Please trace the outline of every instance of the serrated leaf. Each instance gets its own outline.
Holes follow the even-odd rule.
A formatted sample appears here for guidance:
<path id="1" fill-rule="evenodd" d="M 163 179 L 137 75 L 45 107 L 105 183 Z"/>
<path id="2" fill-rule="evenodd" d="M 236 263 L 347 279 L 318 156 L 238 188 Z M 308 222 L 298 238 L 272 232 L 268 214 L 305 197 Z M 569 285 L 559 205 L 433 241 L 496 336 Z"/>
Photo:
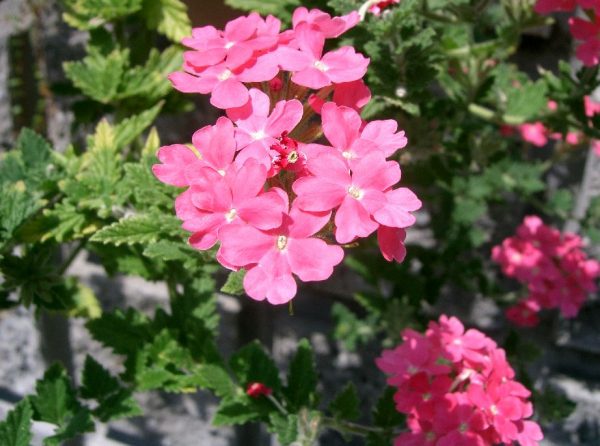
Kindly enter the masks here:
<path id="1" fill-rule="evenodd" d="M 104 104 L 108 104 L 115 100 L 121 80 L 129 65 L 129 52 L 125 50 L 116 49 L 106 56 L 93 47 L 89 49 L 89 54 L 82 61 L 74 62 L 65 62 L 63 66 L 66 75 L 73 83 L 78 88 L 86 95 L 99 102 Z"/>
<path id="2" fill-rule="evenodd" d="M 535 83 L 529 84 L 518 88 L 514 88 L 508 91 L 507 96 L 507 101 L 505 113 L 506 116 L 505 121 L 515 125 L 537 117 L 542 110 L 546 107 L 547 101 L 546 95 L 547 93 L 547 86 L 544 81 L 540 80 Z"/>
<path id="3" fill-rule="evenodd" d="M 24 183 L 16 183 L 12 185 L 8 184 L 0 185 L 0 193 L 2 197 L 0 201 L 0 241 L 10 239 L 14 234 L 16 230 L 40 209 L 43 205 L 43 201 L 36 197 L 31 195 L 26 192 Z"/>
<path id="4" fill-rule="evenodd" d="M 32 439 L 31 428 L 31 423 L 33 412 L 28 399 L 24 399 L 17 404 L 8 414 L 5 420 L 0 423 L 0 444 L 3 446 L 29 446 Z"/>
<path id="5" fill-rule="evenodd" d="M 227 294 L 239 296 L 244 294 L 244 290 L 243 281 L 246 274 L 246 270 L 242 269 L 241 270 L 229 273 L 226 283 L 222 287 L 220 291 Z"/>
<path id="6" fill-rule="evenodd" d="M 63 367 L 56 364 L 47 370 L 42 379 L 36 383 L 36 394 L 31 397 L 31 403 L 34 410 L 34 419 L 54 424 L 58 427 L 54 435 L 45 439 L 44 444 L 48 446 L 59 445 L 64 441 L 75 437 L 86 432 L 93 431 L 94 425 L 88 409 L 82 406 L 77 399 L 74 391 Z"/>
<path id="7" fill-rule="evenodd" d="M 104 228 L 94 234 L 90 240 L 94 242 L 118 246 L 124 244 L 128 245 L 156 243 L 163 234 L 180 235 L 179 222 L 174 216 L 163 216 L 159 218 L 149 215 L 139 215 L 121 219 L 120 221 Z"/>
<path id="8" fill-rule="evenodd" d="M 96 28 L 111 20 L 126 16 L 134 13 L 140 9 L 142 5 L 142 0 L 61 0 L 65 10 L 63 16 L 64 20 L 70 25 L 81 30 L 88 30 Z"/>
<path id="9" fill-rule="evenodd" d="M 203 387 L 211 390 L 218 396 L 222 398 L 233 396 L 236 388 L 231 378 L 224 368 L 215 364 L 206 364 L 200 366 L 197 372 L 205 383 Z"/>
<path id="10" fill-rule="evenodd" d="M 179 42 L 185 37 L 191 35 L 191 22 L 189 18 L 186 5 L 181 0 L 145 0 L 142 12 L 146 19 L 147 26 L 152 29 L 156 29 L 174 42 Z"/>
<path id="11" fill-rule="evenodd" d="M 81 396 L 86 399 L 94 399 L 98 402 L 98 406 L 94 411 L 94 415 L 104 422 L 115 419 L 141 415 L 142 411 L 137 402 L 133 399 L 131 390 L 124 387 L 106 369 L 90 356 L 87 356 L 84 366 L 82 381 Z"/>
<path id="12" fill-rule="evenodd" d="M 286 386 L 284 392 L 291 407 L 297 410 L 304 406 L 309 406 L 315 403 L 316 397 L 315 393 L 318 379 L 315 368 L 315 362 L 312 348 L 308 340 L 302 339 L 298 344 L 297 352 L 291 362 Z"/>
<path id="13" fill-rule="evenodd" d="M 351 421 L 355 420 L 360 416 L 358 395 L 355 387 L 352 383 L 348 383 L 344 389 L 338 394 L 330 404 L 329 409 L 336 419 L 350 420 Z"/>
<path id="14" fill-rule="evenodd" d="M 274 362 L 265 351 L 263 347 L 256 341 L 245 346 L 239 350 L 231 357 L 230 362 L 231 368 L 237 377 L 241 385 L 245 386 L 253 382 L 259 382 L 271 388 L 276 392 L 281 389 L 281 383 L 278 369 Z"/>
<path id="15" fill-rule="evenodd" d="M 147 339 L 151 337 L 152 332 L 148 318 L 140 312 L 130 308 L 125 312 L 118 310 L 109 313 L 105 313 L 99 318 L 88 321 L 86 326 L 92 335 L 94 339 L 106 346 L 111 348 L 117 353 L 126 355 L 137 351 L 142 343 Z"/>
<path id="16" fill-rule="evenodd" d="M 286 416 L 278 412 L 272 412 L 269 417 L 269 431 L 277 435 L 277 439 L 282 446 L 288 446 L 298 439 L 298 416 L 295 414 L 290 414 Z"/>
<path id="17" fill-rule="evenodd" d="M 230 397 L 222 399 L 218 407 L 212 422 L 213 426 L 235 425 L 242 424 L 259 419 L 262 413 L 255 411 L 252 402 L 246 396 L 234 398 Z"/>
<path id="18" fill-rule="evenodd" d="M 118 123 L 115 127 L 115 145 L 117 149 L 121 149 L 129 144 L 143 132 L 147 128 L 153 123 L 163 106 L 163 102 L 160 102 L 153 107 L 137 115 L 132 116 Z"/>
<path id="19" fill-rule="evenodd" d="M 400 426 L 404 421 L 404 416 L 397 411 L 394 400 L 394 395 L 395 391 L 392 387 L 387 387 L 377 403 L 373 413 L 374 423 L 378 426 L 386 428 L 392 428 Z"/>

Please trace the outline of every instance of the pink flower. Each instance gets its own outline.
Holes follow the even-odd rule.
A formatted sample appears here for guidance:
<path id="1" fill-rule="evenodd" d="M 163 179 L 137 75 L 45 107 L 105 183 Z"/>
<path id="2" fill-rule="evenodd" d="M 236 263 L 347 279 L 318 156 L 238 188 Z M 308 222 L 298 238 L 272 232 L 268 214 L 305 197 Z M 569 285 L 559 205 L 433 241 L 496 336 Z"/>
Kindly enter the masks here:
<path id="1" fill-rule="evenodd" d="M 370 60 L 355 52 L 354 48 L 348 46 L 323 54 L 325 37 L 321 32 L 316 32 L 306 23 L 300 23 L 295 31 L 295 40 L 300 50 L 289 47 L 280 47 L 277 51 L 277 58 L 282 69 L 293 72 L 292 81 L 296 84 L 314 89 L 319 89 L 334 84 L 354 81 L 363 78 Z"/>
<path id="2" fill-rule="evenodd" d="M 524 327 L 533 327 L 539 324 L 539 318 L 537 314 L 540 310 L 539 304 L 533 299 L 520 300 L 517 304 L 516 304 L 508 308 L 505 312 L 507 319 L 516 325 Z"/>
<path id="3" fill-rule="evenodd" d="M 548 143 L 547 130 L 544 125 L 540 122 L 533 123 L 526 123 L 519 126 L 522 139 L 538 147 L 543 147 Z"/>
<path id="4" fill-rule="evenodd" d="M 359 80 L 350 82 L 337 84 L 334 87 L 334 91 L 332 101 L 339 106 L 344 106 L 352 108 L 359 112 L 371 99 L 371 93 L 369 89 L 365 84 L 363 80 Z M 311 106 L 315 112 L 320 114 L 322 108 L 326 101 L 316 94 L 312 94 L 308 100 Z"/>
<path id="5" fill-rule="evenodd" d="M 261 193 L 267 177 L 266 167 L 259 165 L 255 160 L 250 160 L 237 170 L 230 170 L 225 178 L 218 178 L 214 181 L 201 185 L 193 185 L 189 192 L 192 204 L 199 211 L 201 216 L 184 220 L 183 228 L 193 233 L 190 239 L 190 244 L 196 248 L 202 250 L 212 248 L 218 239 L 218 231 L 225 226 L 236 222 L 240 220 L 254 227 L 266 230 L 275 228 L 281 225 L 284 211 L 285 203 L 277 193 L 273 191 Z"/>
<path id="6" fill-rule="evenodd" d="M 377 366 L 388 375 L 388 384 L 397 388 L 394 398 L 397 411 L 407 415 L 408 433 L 401 434 L 395 441 L 396 446 L 414 445 L 451 446 L 490 446 L 501 443 L 512 444 L 516 441 L 522 441 L 529 446 L 536 446 L 543 436 L 537 424 L 527 420 L 534 410 L 528 400 L 530 393 L 523 385 L 514 380 L 514 372 L 506 360 L 506 353 L 497 347 L 496 343 L 479 331 L 472 329 L 466 332 L 459 320 L 442 315 L 438 322 L 431 322 L 425 336 L 407 328 L 402 332 L 404 343 L 392 350 L 385 350 L 376 361 Z"/>
<path id="7" fill-rule="evenodd" d="M 319 238 L 313 237 L 330 219 L 330 213 L 307 213 L 293 206 L 289 214 L 285 214 L 283 223 L 280 227 L 267 231 L 258 229 L 246 224 L 229 225 L 220 230 L 219 237 L 222 242 L 218 257 L 231 265 L 245 267 L 248 271 L 244 279 L 244 288 L 249 296 L 257 300 L 267 299 L 271 304 L 285 304 L 296 295 L 297 286 L 292 274 L 296 275 L 303 281 L 319 281 L 327 279 L 333 273 L 333 268 L 343 260 L 343 250 L 338 246 L 329 245 Z"/>
<path id="8" fill-rule="evenodd" d="M 321 33 L 324 37 L 329 38 L 338 37 L 349 29 L 353 27 L 359 22 L 360 18 L 357 12 L 353 11 L 346 15 L 339 17 L 332 17 L 328 14 L 317 9 L 312 9 L 309 11 L 304 7 L 299 7 L 294 12 L 292 20 L 294 29 L 298 28 L 300 24 L 307 23 L 313 32 Z"/>
<path id="9" fill-rule="evenodd" d="M 577 2 L 576 0 L 537 0 L 535 7 L 535 11 L 539 14 L 548 14 L 554 12 L 569 12 L 574 10 L 576 6 Z"/>
<path id="10" fill-rule="evenodd" d="M 268 168 L 271 168 L 271 157 L 269 153 L 272 145 L 279 142 L 277 138 L 292 131 L 302 118 L 303 112 L 302 104 L 297 100 L 276 102 L 274 109 L 270 113 L 270 100 L 266 94 L 256 89 L 250 89 L 250 101 L 242 107 L 227 110 L 227 115 L 236 123 L 235 136 L 239 148 L 242 152 L 238 155 L 237 162 L 243 162 L 249 159 L 255 159 Z"/>
<path id="11" fill-rule="evenodd" d="M 338 243 L 348 243 L 358 237 L 366 237 L 375 231 L 379 225 L 371 218 L 376 211 L 386 205 L 386 196 L 383 192 L 399 181 L 400 177 L 400 170 L 398 164 L 392 161 L 387 162 L 381 153 L 372 153 L 358 161 L 351 172 L 341 156 L 335 156 L 331 154 L 324 154 L 316 158 L 309 159 L 307 166 L 312 176 L 300 178 L 293 185 L 294 192 L 298 195 L 297 204 L 301 209 L 312 212 L 319 212 L 328 211 L 337 208 L 335 219 L 336 230 L 335 234 Z"/>
<path id="12" fill-rule="evenodd" d="M 250 60 L 256 51 L 262 51 L 276 46 L 278 42 L 278 36 L 281 24 L 279 20 L 271 16 L 264 20 L 256 13 L 251 13 L 250 15 L 236 18 L 227 24 L 224 31 L 218 30 L 211 26 L 193 29 L 192 36 L 183 39 L 182 43 L 196 51 L 188 52 L 188 57 L 195 67 L 206 67 L 216 65 L 226 60 L 232 66 L 241 66 Z"/>
<path id="13" fill-rule="evenodd" d="M 584 98 L 584 103 L 585 115 L 590 118 L 591 118 L 598 113 L 600 113 L 600 103 L 596 102 L 593 98 L 588 95 L 587 94 Z"/>
<path id="14" fill-rule="evenodd" d="M 569 21 L 571 32 L 575 39 L 583 41 L 576 49 L 576 57 L 586 66 L 594 66 L 600 64 L 600 22 L 596 17 L 596 22 L 592 22 L 574 17 L 570 17 Z"/>

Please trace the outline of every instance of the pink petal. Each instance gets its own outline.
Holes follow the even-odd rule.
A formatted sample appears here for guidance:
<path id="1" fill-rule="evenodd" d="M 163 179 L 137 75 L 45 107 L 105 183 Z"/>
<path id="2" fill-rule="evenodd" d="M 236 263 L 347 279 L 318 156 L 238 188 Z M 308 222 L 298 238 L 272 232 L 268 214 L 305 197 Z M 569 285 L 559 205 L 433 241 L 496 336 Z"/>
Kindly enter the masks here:
<path id="1" fill-rule="evenodd" d="M 328 75 L 314 67 L 310 66 L 302 70 L 294 73 L 291 80 L 295 83 L 299 85 L 307 87 L 313 89 L 319 89 L 331 85 L 331 81 Z"/>
<path id="2" fill-rule="evenodd" d="M 255 197 L 261 192 L 265 184 L 267 177 L 267 169 L 263 166 L 253 159 L 248 159 L 238 171 L 234 174 L 232 174 L 229 180 L 231 184 L 233 201 L 234 205 L 243 202 L 245 199 Z"/>
<path id="3" fill-rule="evenodd" d="M 315 60 L 321 59 L 321 57 L 325 41 L 325 37 L 322 33 L 313 31 L 308 24 L 300 24 L 295 30 L 296 41 L 301 51 L 311 56 Z"/>
<path id="4" fill-rule="evenodd" d="M 198 162 L 198 157 L 188 146 L 177 144 L 168 146 L 164 146 L 159 149 L 157 156 L 162 164 L 156 164 L 152 166 L 152 170 L 155 176 L 163 183 L 179 187 L 184 187 L 190 185 L 185 177 L 185 169 L 188 164 Z"/>
<path id="5" fill-rule="evenodd" d="M 328 68 L 327 74 L 333 83 L 341 83 L 355 81 L 361 79 L 366 73 L 369 63 L 369 59 L 356 52 L 352 47 L 343 47 L 339 49 L 328 53 L 323 56 L 322 61 Z"/>
<path id="6" fill-rule="evenodd" d="M 331 216 L 331 212 L 322 212 L 320 213 L 303 211 L 294 204 L 289 214 L 291 221 L 288 227 L 289 236 L 296 239 L 307 238 L 315 234 L 323 228 L 328 223 Z"/>
<path id="7" fill-rule="evenodd" d="M 230 78 L 217 84 L 212 91 L 210 103 L 214 106 L 221 109 L 224 109 L 243 106 L 246 103 L 249 97 L 247 88 L 238 80 L 233 78 Z"/>
<path id="8" fill-rule="evenodd" d="M 194 145 L 202 155 L 203 159 L 208 163 L 216 170 L 224 170 L 232 163 L 236 150 L 236 145 L 234 137 L 233 125 L 231 121 L 224 117 L 219 118 L 214 126 L 206 126 L 194 133 L 192 140 Z"/>
<path id="9" fill-rule="evenodd" d="M 267 124 L 265 129 L 267 134 L 274 137 L 280 136 L 284 131 L 291 132 L 301 120 L 303 115 L 303 105 L 297 100 L 293 100 L 289 101 L 279 101 L 276 105 L 271 114 L 267 120 Z"/>
<path id="10" fill-rule="evenodd" d="M 230 224 L 221 228 L 218 235 L 221 242 L 219 254 L 225 261 L 232 265 L 243 267 L 251 264 L 258 263 L 261 258 L 270 250 L 274 248 L 275 244 L 275 237 L 265 233 L 247 224 Z"/>
<path id="11" fill-rule="evenodd" d="M 278 194 L 274 192 L 268 192 L 260 196 L 252 198 L 246 200 L 236 208 L 240 218 L 252 226 L 265 230 L 277 228 L 281 226 L 284 213 L 286 211 L 285 204 Z"/>
<path id="12" fill-rule="evenodd" d="M 289 239 L 287 248 L 289 263 L 293 273 L 297 275 L 302 281 L 317 281 L 324 280 L 330 277 L 333 272 L 333 268 L 342 261 L 344 254 L 343 249 L 338 246 L 329 245 L 320 239 L 314 238 L 305 238 L 303 239 Z"/>
<path id="13" fill-rule="evenodd" d="M 362 131 L 361 138 L 372 141 L 377 145 L 379 149 L 384 151 L 386 158 L 394 154 L 396 150 L 404 148 L 408 143 L 404 130 L 396 133 L 397 127 L 396 121 L 392 120 L 385 120 L 381 121 L 373 121 L 368 123 Z"/>
<path id="14" fill-rule="evenodd" d="M 353 170 L 353 184 L 362 189 L 374 189 L 382 191 L 396 184 L 400 179 L 401 175 L 398 163 L 394 161 L 386 161 L 382 153 L 376 152 L 366 156 L 359 161 Z"/>
<path id="15" fill-rule="evenodd" d="M 379 225 L 373 221 L 368 213 L 358 200 L 347 196 L 342 203 L 335 216 L 335 221 L 336 229 L 335 234 L 337 242 L 343 244 L 348 243 L 359 237 L 367 237 L 376 230 Z"/>
<path id="16" fill-rule="evenodd" d="M 406 249 L 403 242 L 404 242 L 406 235 L 405 231 L 402 229 L 392 228 L 385 226 L 379 226 L 377 233 L 377 237 L 380 249 L 383 256 L 386 260 L 390 262 L 394 260 L 400 263 L 403 261 L 406 255 Z"/>
<path id="17" fill-rule="evenodd" d="M 338 183 L 332 183 L 321 177 L 304 177 L 297 180 L 293 185 L 293 190 L 298 196 L 294 202 L 299 208 L 308 211 L 328 211 L 340 205 L 347 194 L 346 188 Z"/>
<path id="18" fill-rule="evenodd" d="M 349 148 L 354 141 L 358 138 L 360 128 L 362 124 L 362 120 L 356 111 L 347 107 L 338 107 L 335 103 L 329 102 L 324 105 L 321 112 L 322 116 L 322 124 L 324 133 L 330 143 L 335 147 L 343 151 Z"/>
<path id="19" fill-rule="evenodd" d="M 286 256 L 281 254 L 278 250 L 274 249 L 265 256 L 259 264 L 249 270 L 244 279 L 244 287 L 248 295 L 255 300 L 263 300 L 266 298 L 269 303 L 277 305 L 287 303 L 295 296 L 297 289 L 296 283 L 292 276 L 291 271 Z"/>
<path id="20" fill-rule="evenodd" d="M 421 209 L 422 203 L 413 192 L 406 188 L 400 188 L 386 193 L 387 204 L 374 213 L 375 220 L 383 225 L 398 228 L 405 228 L 414 224 L 416 218 L 409 212 Z"/>
<path id="21" fill-rule="evenodd" d="M 201 250 L 207 250 L 211 248 L 216 244 L 217 240 L 217 232 L 199 232 L 193 234 L 189 239 L 189 244 L 196 249 Z"/>
<path id="22" fill-rule="evenodd" d="M 174 88 L 184 93 L 199 93 L 206 94 L 210 93 L 217 83 L 217 79 L 193 76 L 187 73 L 181 72 L 173 72 L 168 77 Z"/>

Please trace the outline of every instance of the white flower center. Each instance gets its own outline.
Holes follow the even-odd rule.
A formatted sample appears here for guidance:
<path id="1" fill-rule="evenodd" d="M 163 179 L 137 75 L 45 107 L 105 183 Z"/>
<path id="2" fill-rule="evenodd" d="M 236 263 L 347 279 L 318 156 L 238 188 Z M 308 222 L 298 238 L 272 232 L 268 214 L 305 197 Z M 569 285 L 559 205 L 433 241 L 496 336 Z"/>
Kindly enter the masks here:
<path id="1" fill-rule="evenodd" d="M 323 72 L 327 71 L 329 68 L 326 64 L 321 61 L 315 61 L 314 63 L 314 67 Z"/>
<path id="2" fill-rule="evenodd" d="M 348 190 L 348 194 L 353 198 L 357 200 L 359 200 L 363 198 L 364 192 L 360 189 L 357 187 L 353 185 Z"/>
<path id="3" fill-rule="evenodd" d="M 277 241 L 276 244 L 277 248 L 281 251 L 285 249 L 287 245 L 288 241 L 287 237 L 283 235 L 281 235 L 277 237 Z"/>
<path id="4" fill-rule="evenodd" d="M 344 151 L 343 150 L 342 155 L 345 159 L 351 159 L 355 158 L 355 156 L 352 152 L 348 151 Z"/>
<path id="5" fill-rule="evenodd" d="M 231 208 L 225 215 L 226 220 L 229 224 L 230 223 L 236 218 L 237 214 L 237 213 L 236 209 Z"/>
<path id="6" fill-rule="evenodd" d="M 489 411 L 490 409 L 490 413 L 495 416 L 495 415 L 499 414 L 497 413 L 499 412 L 497 407 L 495 406 L 497 405 L 491 405 Z"/>
<path id="7" fill-rule="evenodd" d="M 230 78 L 232 74 L 232 73 L 229 69 L 225 69 L 219 76 L 218 74 L 218 78 L 220 81 L 224 81 Z"/>
<path id="8" fill-rule="evenodd" d="M 233 47 L 235 44 L 235 42 L 229 42 L 225 45 L 225 49 L 229 49 Z"/>
<path id="9" fill-rule="evenodd" d="M 294 150 L 288 154 L 287 159 L 288 163 L 289 163 L 293 164 L 297 162 L 299 158 L 298 152 Z"/>
<path id="10" fill-rule="evenodd" d="M 266 134 L 263 129 L 260 130 L 255 132 L 251 132 L 250 135 L 254 141 L 260 140 L 265 138 L 266 136 Z"/>
<path id="11" fill-rule="evenodd" d="M 225 170 L 221 169 L 217 170 L 217 171 L 221 176 L 225 176 L 226 174 Z"/>

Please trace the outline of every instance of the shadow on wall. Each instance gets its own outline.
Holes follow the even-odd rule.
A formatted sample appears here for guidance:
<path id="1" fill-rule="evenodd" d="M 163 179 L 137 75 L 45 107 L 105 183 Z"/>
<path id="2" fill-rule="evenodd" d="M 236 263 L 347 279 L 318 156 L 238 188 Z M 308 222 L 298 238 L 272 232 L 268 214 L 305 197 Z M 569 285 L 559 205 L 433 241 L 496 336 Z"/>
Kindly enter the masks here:
<path id="1" fill-rule="evenodd" d="M 195 27 L 207 25 L 212 25 L 220 29 L 230 20 L 238 16 L 244 14 L 225 5 L 223 0 L 213 0 L 209 1 L 205 0 L 183 0 L 188 6 L 192 23 Z"/>

